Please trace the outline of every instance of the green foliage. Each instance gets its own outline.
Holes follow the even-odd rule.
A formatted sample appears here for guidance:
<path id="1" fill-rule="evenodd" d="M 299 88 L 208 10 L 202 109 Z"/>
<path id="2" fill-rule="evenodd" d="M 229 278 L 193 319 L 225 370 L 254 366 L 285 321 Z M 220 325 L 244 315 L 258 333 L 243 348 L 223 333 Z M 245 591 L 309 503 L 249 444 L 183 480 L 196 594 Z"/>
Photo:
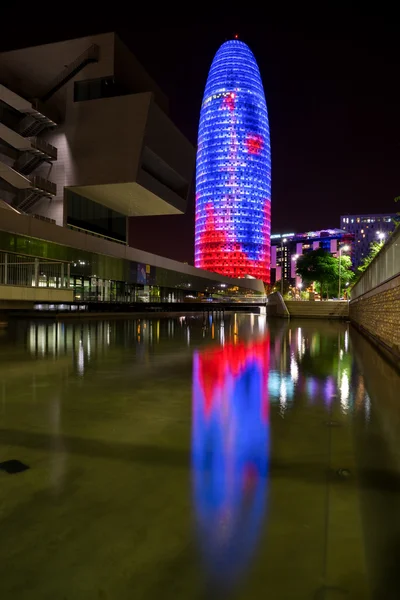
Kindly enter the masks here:
<path id="1" fill-rule="evenodd" d="M 337 258 L 334 259 L 336 264 L 335 268 L 336 274 L 336 281 L 331 285 L 329 290 L 330 294 L 334 297 L 338 295 L 338 291 L 339 275 L 340 277 L 341 297 L 355 278 L 355 274 L 352 270 L 352 264 L 350 256 L 342 254 L 340 260 Z M 340 273 L 338 272 L 340 267 Z"/>
<path id="2" fill-rule="evenodd" d="M 349 256 L 342 254 L 340 259 L 335 257 L 328 252 L 322 249 L 318 249 L 299 256 L 297 264 L 296 272 L 308 286 L 315 281 L 317 291 L 323 296 L 327 297 L 332 296 L 337 297 L 339 285 L 339 278 L 340 276 L 341 290 L 344 291 L 349 283 L 353 280 L 354 274 L 351 268 L 351 260 Z"/>
<path id="3" fill-rule="evenodd" d="M 318 249 L 302 255 L 297 259 L 296 272 L 308 286 L 314 282 L 317 282 L 321 295 L 328 294 L 329 292 L 329 286 L 336 278 L 337 269 L 335 263 L 335 258 L 328 252 L 322 249 Z"/>
<path id="4" fill-rule="evenodd" d="M 279 280 L 274 283 L 272 287 L 272 292 L 280 292 L 280 294 L 282 290 L 281 287 L 281 280 Z M 284 279 L 283 282 L 283 294 L 284 296 L 288 294 L 289 292 L 290 286 L 290 282 Z"/>
<path id="5" fill-rule="evenodd" d="M 368 255 L 364 258 L 362 262 L 358 268 L 358 273 L 361 273 L 360 274 L 364 272 L 375 257 L 380 251 L 384 244 L 384 242 L 373 241 L 370 245 L 370 250 Z"/>

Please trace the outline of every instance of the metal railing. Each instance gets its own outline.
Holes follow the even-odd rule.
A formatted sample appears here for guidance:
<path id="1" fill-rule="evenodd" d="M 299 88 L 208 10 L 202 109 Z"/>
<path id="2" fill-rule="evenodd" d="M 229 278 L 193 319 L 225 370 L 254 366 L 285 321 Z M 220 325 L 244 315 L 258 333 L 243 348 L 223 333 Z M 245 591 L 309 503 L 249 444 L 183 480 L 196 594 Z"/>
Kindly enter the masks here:
<path id="1" fill-rule="evenodd" d="M 33 148 L 41 152 L 51 158 L 57 160 L 58 153 L 57 148 L 43 139 L 36 136 L 34 136 L 29 138 Z"/>
<path id="2" fill-rule="evenodd" d="M 57 192 L 57 188 L 56 184 L 38 175 L 33 175 L 28 177 L 32 184 L 32 187 L 41 191 L 43 191 L 50 195 L 55 196 Z"/>
<path id="3" fill-rule="evenodd" d="M 351 301 L 359 297 L 396 276 L 400 274 L 400 227 L 398 227 L 367 268 L 354 286 L 351 291 Z"/>
<path id="4" fill-rule="evenodd" d="M 29 287 L 43 287 L 64 289 L 69 288 L 70 276 L 70 263 L 50 260 L 9 252 L 0 251 L 0 285 L 7 285 Z"/>
<path id="5" fill-rule="evenodd" d="M 73 225 L 68 223 L 67 227 L 72 230 L 74 230 L 95 237 L 107 240 L 112 242 L 117 243 L 124 245 L 128 245 L 127 241 L 123 241 L 117 238 L 105 235 Z"/>

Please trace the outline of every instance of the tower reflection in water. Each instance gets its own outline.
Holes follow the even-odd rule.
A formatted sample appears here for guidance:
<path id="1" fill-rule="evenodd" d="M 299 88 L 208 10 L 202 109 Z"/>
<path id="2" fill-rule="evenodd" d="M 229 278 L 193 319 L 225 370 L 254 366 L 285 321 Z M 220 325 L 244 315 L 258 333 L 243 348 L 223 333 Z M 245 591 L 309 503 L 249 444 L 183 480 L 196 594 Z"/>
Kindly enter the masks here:
<path id="1" fill-rule="evenodd" d="M 248 343 L 240 342 L 196 352 L 193 358 L 193 416 L 192 439 L 192 475 L 197 538 L 209 583 L 219 589 L 229 590 L 242 578 L 255 553 L 265 511 L 267 491 L 269 451 L 269 408 L 268 393 L 269 337 Z"/>

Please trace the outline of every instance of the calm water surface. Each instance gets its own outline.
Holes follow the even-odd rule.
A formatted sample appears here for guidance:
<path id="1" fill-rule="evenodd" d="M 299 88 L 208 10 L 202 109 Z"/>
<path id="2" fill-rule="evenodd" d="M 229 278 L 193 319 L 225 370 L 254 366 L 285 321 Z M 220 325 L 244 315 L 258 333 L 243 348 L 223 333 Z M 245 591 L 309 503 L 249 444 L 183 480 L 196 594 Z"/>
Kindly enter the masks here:
<path id="1" fill-rule="evenodd" d="M 0 596 L 2 600 L 79 600 L 264 598 L 325 600 L 347 598 L 399 599 L 400 590 L 400 378 L 368 342 L 346 324 L 326 321 L 266 321 L 264 316 L 240 314 L 220 318 L 190 317 L 73 323 L 16 322 L 0 333 L 0 566 Z M 8 473 L 15 465 L 18 460 L 29 468 L 16 474 Z"/>

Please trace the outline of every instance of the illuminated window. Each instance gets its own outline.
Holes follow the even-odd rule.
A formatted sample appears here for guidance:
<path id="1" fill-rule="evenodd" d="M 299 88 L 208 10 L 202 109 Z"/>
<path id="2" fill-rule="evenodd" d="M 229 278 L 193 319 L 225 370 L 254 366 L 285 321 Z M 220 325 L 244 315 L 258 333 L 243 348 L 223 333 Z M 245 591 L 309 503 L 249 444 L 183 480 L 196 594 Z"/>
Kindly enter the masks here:
<path id="1" fill-rule="evenodd" d="M 364 233 L 364 229 L 361 229 L 361 233 L 363 234 Z"/>

